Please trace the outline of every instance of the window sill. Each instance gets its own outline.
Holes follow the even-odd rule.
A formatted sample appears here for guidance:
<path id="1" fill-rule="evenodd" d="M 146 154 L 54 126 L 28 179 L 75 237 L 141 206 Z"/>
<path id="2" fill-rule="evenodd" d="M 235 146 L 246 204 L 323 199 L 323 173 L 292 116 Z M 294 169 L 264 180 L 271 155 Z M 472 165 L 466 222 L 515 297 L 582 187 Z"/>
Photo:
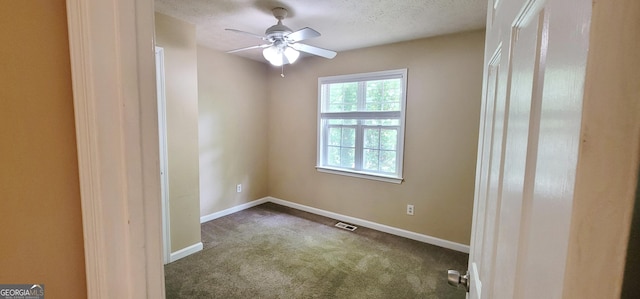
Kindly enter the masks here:
<path id="1" fill-rule="evenodd" d="M 389 177 L 391 176 L 376 175 L 368 173 L 354 171 L 350 171 L 341 169 L 331 168 L 319 166 L 316 166 L 317 171 L 321 172 L 326 173 L 341 175 L 360 178 L 380 181 L 398 184 L 402 184 L 403 178 Z"/>

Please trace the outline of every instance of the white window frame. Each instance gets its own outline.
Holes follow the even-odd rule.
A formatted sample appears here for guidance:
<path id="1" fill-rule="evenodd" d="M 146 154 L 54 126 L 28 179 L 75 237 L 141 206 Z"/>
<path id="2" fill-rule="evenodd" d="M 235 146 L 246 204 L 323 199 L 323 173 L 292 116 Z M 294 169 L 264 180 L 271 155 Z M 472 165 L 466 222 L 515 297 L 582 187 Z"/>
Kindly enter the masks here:
<path id="1" fill-rule="evenodd" d="M 317 141 L 317 154 L 316 169 L 321 172 L 348 176 L 381 181 L 400 184 L 403 180 L 403 165 L 405 126 L 407 83 L 407 69 L 401 69 L 355 74 L 321 77 L 318 80 Z M 329 166 L 325 164 L 326 158 L 324 154 L 327 147 L 327 137 L 329 125 L 322 121 L 342 114 L 344 119 L 349 118 L 354 119 L 361 118 L 366 119 L 365 114 L 371 114 L 386 115 L 390 118 L 398 118 L 400 123 L 398 130 L 397 139 L 398 143 L 396 151 L 397 155 L 396 160 L 396 175 L 392 175 L 363 171 L 361 165 L 361 157 L 363 149 L 362 138 L 360 130 L 356 130 L 356 169 L 341 168 Z M 385 79 L 401 79 L 401 89 L 400 108 L 399 118 L 397 112 L 327 112 L 323 113 L 322 88 L 326 84 L 384 80 Z"/>

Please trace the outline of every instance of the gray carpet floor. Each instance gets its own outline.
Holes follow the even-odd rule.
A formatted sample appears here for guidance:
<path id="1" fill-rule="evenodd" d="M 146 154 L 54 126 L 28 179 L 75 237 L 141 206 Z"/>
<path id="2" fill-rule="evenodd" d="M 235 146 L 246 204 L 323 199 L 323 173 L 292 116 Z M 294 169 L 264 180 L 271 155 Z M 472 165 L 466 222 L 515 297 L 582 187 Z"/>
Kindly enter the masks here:
<path id="1" fill-rule="evenodd" d="M 334 227 L 336 220 L 270 203 L 255 207 L 201 224 L 204 250 L 164 266 L 167 298 L 400 298 L 465 298 L 465 291 L 447 285 L 446 269 L 465 269 L 469 255 L 447 249 L 361 227 L 352 232 Z"/>

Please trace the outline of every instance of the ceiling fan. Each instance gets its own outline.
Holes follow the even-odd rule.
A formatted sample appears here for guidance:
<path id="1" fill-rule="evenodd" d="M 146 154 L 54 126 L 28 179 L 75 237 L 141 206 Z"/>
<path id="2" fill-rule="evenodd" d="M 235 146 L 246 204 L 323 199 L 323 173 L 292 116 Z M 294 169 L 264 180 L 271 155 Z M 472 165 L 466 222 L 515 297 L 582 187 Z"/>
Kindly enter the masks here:
<path id="1" fill-rule="evenodd" d="M 320 33 L 313 29 L 307 27 L 294 31 L 282 24 L 282 20 L 287 16 L 287 9 L 281 7 L 277 7 L 272 10 L 274 17 L 278 20 L 276 25 L 271 26 L 265 31 L 265 35 L 263 36 L 235 29 L 227 29 L 225 30 L 250 35 L 261 39 L 269 43 L 227 51 L 227 53 L 233 53 L 248 50 L 262 48 L 264 57 L 273 65 L 278 66 L 294 63 L 300 55 L 299 51 L 331 59 L 335 57 L 337 53 L 333 51 L 305 44 L 298 42 L 312 38 L 319 37 Z"/>

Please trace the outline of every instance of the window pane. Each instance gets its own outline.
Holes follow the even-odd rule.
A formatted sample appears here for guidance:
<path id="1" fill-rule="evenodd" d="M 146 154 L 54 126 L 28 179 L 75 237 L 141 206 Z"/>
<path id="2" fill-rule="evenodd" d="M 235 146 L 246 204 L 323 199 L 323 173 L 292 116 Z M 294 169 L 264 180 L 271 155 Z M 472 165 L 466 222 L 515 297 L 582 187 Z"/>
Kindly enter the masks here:
<path id="1" fill-rule="evenodd" d="M 338 147 L 329 146 L 328 148 L 327 157 L 327 164 L 333 166 L 340 166 L 340 148 Z"/>
<path id="2" fill-rule="evenodd" d="M 385 111 L 399 111 L 400 109 L 400 103 L 390 102 L 388 103 L 386 103 L 382 104 L 382 110 Z"/>
<path id="3" fill-rule="evenodd" d="M 342 128 L 340 127 L 331 127 L 329 128 L 328 141 L 328 145 L 333 146 L 340 146 L 341 142 Z"/>
<path id="4" fill-rule="evenodd" d="M 374 81 L 370 81 L 366 82 L 367 90 L 367 102 L 379 102 L 383 100 L 382 94 L 384 81 L 382 80 L 378 80 Z"/>
<path id="5" fill-rule="evenodd" d="M 380 144 L 379 146 L 380 130 L 378 129 L 365 129 L 364 134 L 364 148 L 375 149 L 379 149 Z"/>
<path id="6" fill-rule="evenodd" d="M 378 171 L 379 169 L 379 152 L 380 151 L 376 150 L 365 149 L 364 152 L 364 160 L 363 167 L 365 170 Z"/>
<path id="7" fill-rule="evenodd" d="M 400 111 L 401 89 L 400 82 L 401 84 L 401 79 L 389 79 L 385 80 L 366 81 L 366 88 L 365 111 Z"/>
<path id="8" fill-rule="evenodd" d="M 380 132 L 380 149 L 392 150 L 396 150 L 397 144 L 397 130 L 393 129 L 381 129 Z"/>
<path id="9" fill-rule="evenodd" d="M 338 112 L 357 111 L 357 98 L 358 82 L 349 82 L 347 83 L 334 83 L 329 85 L 328 112 Z"/>
<path id="10" fill-rule="evenodd" d="M 384 83 L 384 90 L 385 92 L 384 97 L 384 101 L 387 102 L 400 102 L 401 90 L 400 83 L 400 79 L 395 79 L 391 80 L 386 80 Z"/>
<path id="11" fill-rule="evenodd" d="M 382 93 L 383 89 L 383 81 L 380 80 L 376 81 L 370 81 L 366 82 L 366 98 L 365 111 L 381 111 L 382 107 L 383 95 Z"/>
<path id="12" fill-rule="evenodd" d="M 344 147 L 355 147 L 355 142 L 356 130 L 353 128 L 343 128 L 342 131 L 342 139 L 341 146 Z"/>
<path id="13" fill-rule="evenodd" d="M 380 151 L 380 160 L 379 158 L 380 170 L 381 172 L 394 173 L 396 172 L 396 152 L 394 151 Z"/>
<path id="14" fill-rule="evenodd" d="M 366 103 L 365 106 L 365 110 L 368 111 L 382 111 L 382 107 L 383 107 L 381 103 Z"/>
<path id="15" fill-rule="evenodd" d="M 341 151 L 341 158 L 340 156 L 341 161 L 340 166 L 350 168 L 354 168 L 355 166 L 355 149 L 351 148 L 342 148 Z"/>

